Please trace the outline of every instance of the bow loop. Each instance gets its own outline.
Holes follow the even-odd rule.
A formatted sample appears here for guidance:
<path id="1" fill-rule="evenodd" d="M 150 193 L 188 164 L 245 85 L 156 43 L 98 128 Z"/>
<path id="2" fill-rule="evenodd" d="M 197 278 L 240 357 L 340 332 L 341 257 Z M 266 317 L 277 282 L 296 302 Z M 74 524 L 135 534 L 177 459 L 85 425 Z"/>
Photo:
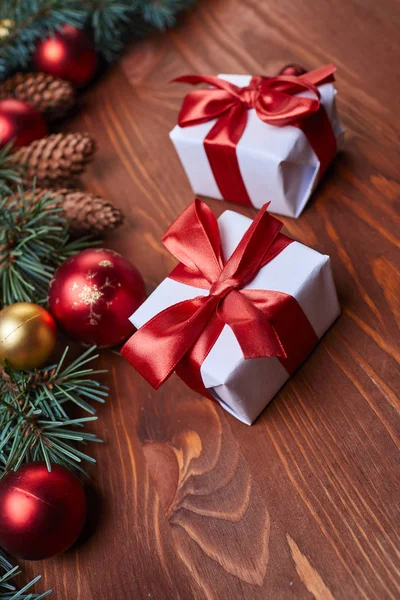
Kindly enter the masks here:
<path id="1" fill-rule="evenodd" d="M 212 282 L 218 279 L 223 267 L 222 251 L 220 241 L 218 225 L 215 217 L 210 208 L 204 203 L 196 199 L 174 222 L 163 236 L 162 241 L 168 250 L 195 275 L 204 280 L 200 287 L 209 288 Z"/>
<path id="2" fill-rule="evenodd" d="M 192 75 L 184 75 L 173 80 L 173 82 L 180 82 L 195 85 L 201 83 L 205 83 L 212 86 L 205 90 L 198 90 L 188 93 L 184 99 L 178 118 L 178 122 L 181 127 L 191 126 L 201 124 L 222 116 L 229 111 L 236 105 L 240 103 L 240 95 L 241 89 L 233 84 L 214 76 Z"/>
<path id="3" fill-rule="evenodd" d="M 280 243 L 276 244 L 277 237 L 282 227 L 282 223 L 270 215 L 267 210 L 270 203 L 266 203 L 260 210 L 243 237 L 242 243 L 238 245 L 223 270 L 222 275 L 226 278 L 234 279 L 241 282 L 241 287 L 243 287 L 253 279 L 262 266 L 271 260 L 269 254 L 272 250 L 274 254 Z M 287 240 L 290 238 L 283 238 Z"/>
<path id="4" fill-rule="evenodd" d="M 298 77 L 281 76 L 276 77 L 264 78 L 259 84 L 257 96 L 255 100 L 254 107 L 260 120 L 269 124 L 280 126 L 288 125 L 296 122 L 316 112 L 320 109 L 320 93 L 317 87 L 312 83 L 305 81 L 297 81 Z M 304 97 L 297 95 L 293 95 L 306 91 L 310 91 L 314 94 L 315 98 Z"/>

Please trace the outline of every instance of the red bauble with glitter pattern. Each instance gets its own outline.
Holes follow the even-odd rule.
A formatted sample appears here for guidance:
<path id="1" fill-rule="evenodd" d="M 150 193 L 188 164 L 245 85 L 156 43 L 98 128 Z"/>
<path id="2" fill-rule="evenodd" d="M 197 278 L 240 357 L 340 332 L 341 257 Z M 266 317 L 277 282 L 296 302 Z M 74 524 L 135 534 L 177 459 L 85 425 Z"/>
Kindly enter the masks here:
<path id="1" fill-rule="evenodd" d="M 83 30 L 64 24 L 60 31 L 55 32 L 52 36 L 38 41 L 34 54 L 34 63 L 37 70 L 69 81 L 74 85 L 78 87 L 84 86 L 91 80 L 94 75 L 96 70 L 97 60 L 94 46 L 88 34 Z"/>
<path id="2" fill-rule="evenodd" d="M 31 463 L 20 467 L 17 472 L 11 472 L 0 481 L 0 546 L 13 556 L 29 560 L 38 560 L 45 559 L 65 551 L 76 541 L 82 530 L 85 521 L 87 508 L 85 492 L 79 480 L 65 468 L 54 464 L 50 473 L 44 463 Z"/>
<path id="3" fill-rule="evenodd" d="M 137 269 L 128 261 L 116 252 L 106 249 L 87 249 L 70 258 L 58 268 L 50 284 L 48 301 L 50 311 L 58 323 L 70 336 L 87 345 L 92 344 L 102 347 L 114 346 L 124 341 L 134 330 L 129 318 L 145 299 L 145 289 L 143 280 Z"/>
<path id="4" fill-rule="evenodd" d="M 0 148 L 11 142 L 16 146 L 21 146 L 28 145 L 33 141 L 47 135 L 48 131 L 47 125 L 42 116 L 34 107 L 27 103 L 17 99 L 8 98 L 0 101 Z"/>

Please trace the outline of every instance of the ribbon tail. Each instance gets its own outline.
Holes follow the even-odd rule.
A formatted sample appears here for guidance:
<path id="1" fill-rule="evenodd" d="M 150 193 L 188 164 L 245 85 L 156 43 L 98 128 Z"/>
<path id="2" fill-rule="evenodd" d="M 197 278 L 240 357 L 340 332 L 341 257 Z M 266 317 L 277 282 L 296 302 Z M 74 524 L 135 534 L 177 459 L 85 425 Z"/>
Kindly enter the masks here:
<path id="1" fill-rule="evenodd" d="M 332 82 L 334 81 L 334 73 L 336 72 L 336 68 L 334 64 L 329 64 L 324 66 L 306 73 L 297 77 L 298 80 L 315 85 L 321 85 L 325 83 Z"/>
<path id="2" fill-rule="evenodd" d="M 287 372 L 291 375 L 302 364 L 318 342 L 318 337 L 306 315 L 300 305 L 294 297 L 288 294 L 282 292 L 270 290 L 266 291 L 262 290 L 247 289 L 241 291 L 241 294 L 247 298 L 263 315 L 266 320 L 270 323 L 276 333 L 285 352 L 285 356 L 276 355 Z"/>
<path id="3" fill-rule="evenodd" d="M 287 355 L 284 347 L 274 326 L 263 312 L 256 307 L 242 292 L 236 291 L 232 291 L 223 301 L 216 311 L 221 320 L 231 327 L 246 359 L 253 358 L 271 357 L 275 356 L 281 358 L 286 359 Z"/>
<path id="4" fill-rule="evenodd" d="M 183 358 L 177 366 L 176 371 L 177 375 L 192 389 L 215 402 L 216 400 L 210 391 L 205 387 L 201 372 L 201 368 L 204 362 L 217 340 L 223 329 L 225 324 L 218 318 L 217 314 L 213 314 L 210 320 L 197 341 L 188 353 Z"/>
<path id="5" fill-rule="evenodd" d="M 205 328 L 215 309 L 218 299 L 211 296 L 200 296 L 190 300 L 186 300 L 169 307 L 156 315 L 136 332 L 126 343 L 120 352 L 152 386 L 156 390 L 167 380 L 186 353 L 190 350 Z"/>

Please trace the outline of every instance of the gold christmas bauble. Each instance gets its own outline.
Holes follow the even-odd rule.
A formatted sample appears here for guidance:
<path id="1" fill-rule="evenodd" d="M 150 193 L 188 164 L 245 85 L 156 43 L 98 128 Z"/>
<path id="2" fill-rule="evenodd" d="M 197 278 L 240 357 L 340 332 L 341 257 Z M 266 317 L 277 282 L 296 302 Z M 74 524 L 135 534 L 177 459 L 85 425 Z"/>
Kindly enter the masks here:
<path id="1" fill-rule="evenodd" d="M 21 370 L 30 370 L 42 366 L 54 350 L 57 338 L 57 330 L 55 322 L 50 313 L 43 308 L 35 304 L 26 302 L 20 302 L 3 308 L 0 312 L 0 362 L 3 366 L 6 362 L 13 368 Z"/>
<path id="2" fill-rule="evenodd" d="M 0 20 L 0 39 L 4 39 L 8 37 L 11 31 L 13 30 L 15 26 L 15 22 L 12 20 L 7 18 L 3 18 L 5 19 Z"/>

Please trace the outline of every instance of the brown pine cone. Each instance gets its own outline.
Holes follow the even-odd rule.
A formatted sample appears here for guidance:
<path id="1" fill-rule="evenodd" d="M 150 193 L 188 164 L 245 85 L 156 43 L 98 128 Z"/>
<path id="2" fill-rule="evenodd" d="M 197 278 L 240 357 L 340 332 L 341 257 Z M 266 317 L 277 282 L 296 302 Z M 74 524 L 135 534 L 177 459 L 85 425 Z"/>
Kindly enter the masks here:
<path id="1" fill-rule="evenodd" d="M 60 205 L 63 209 L 66 217 L 70 223 L 70 230 L 73 235 L 83 235 L 88 234 L 96 236 L 117 228 L 123 223 L 124 216 L 121 210 L 99 196 L 84 191 L 67 189 L 63 188 L 54 190 L 42 189 L 35 189 L 35 197 L 38 201 L 44 194 L 49 193 L 55 198 L 61 198 Z"/>
<path id="2" fill-rule="evenodd" d="M 26 184 L 31 184 L 35 177 L 38 187 L 51 187 L 58 186 L 82 173 L 86 165 L 91 161 L 96 148 L 96 142 L 86 133 L 75 132 L 66 134 L 60 133 L 51 135 L 33 142 L 28 146 L 23 147 L 10 157 L 10 161 L 15 165 L 19 166 Z"/>
<path id="3" fill-rule="evenodd" d="M 71 83 L 44 73 L 18 73 L 3 82 L 0 86 L 0 99 L 8 97 L 13 97 L 31 104 L 50 121 L 54 121 L 66 115 L 74 105 L 76 100 L 76 93 Z"/>

